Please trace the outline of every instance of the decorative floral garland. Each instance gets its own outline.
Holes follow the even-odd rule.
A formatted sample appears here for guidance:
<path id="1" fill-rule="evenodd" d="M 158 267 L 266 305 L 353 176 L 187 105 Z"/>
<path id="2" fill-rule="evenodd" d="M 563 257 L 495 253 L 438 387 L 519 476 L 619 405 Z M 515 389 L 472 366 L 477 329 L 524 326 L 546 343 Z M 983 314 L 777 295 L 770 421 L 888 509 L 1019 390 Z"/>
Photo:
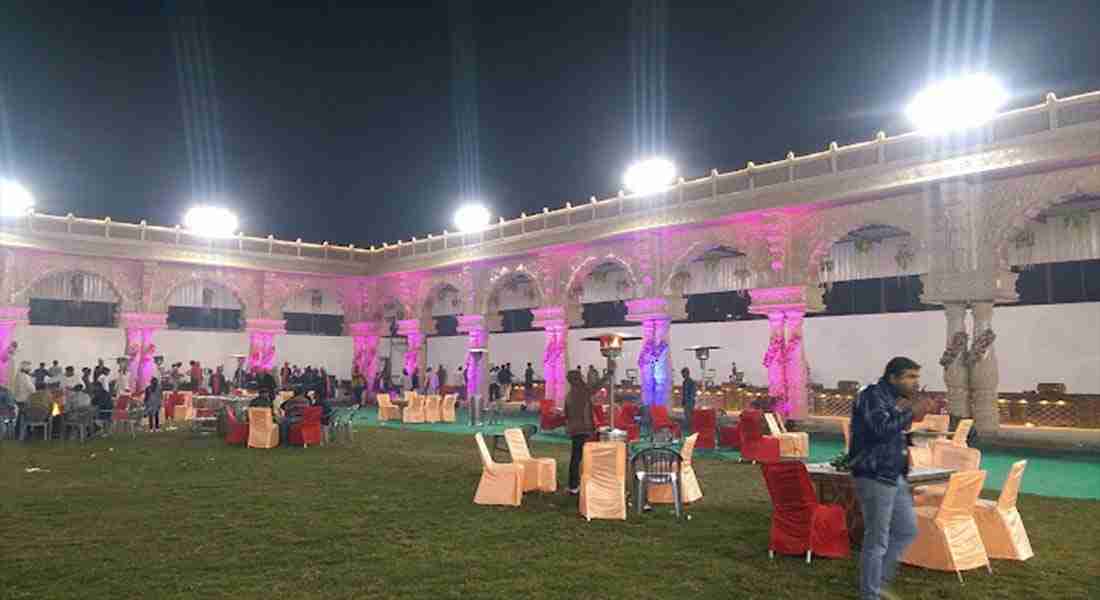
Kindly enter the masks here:
<path id="1" fill-rule="evenodd" d="M 959 356 L 965 353 L 969 339 L 969 335 L 965 331 L 961 331 L 954 334 L 950 342 L 941 356 L 939 363 L 942 367 L 947 368 L 953 364 L 957 360 Z"/>
<path id="2" fill-rule="evenodd" d="M 966 360 L 968 366 L 974 366 L 986 357 L 990 350 L 997 336 L 990 327 L 976 337 Z"/>
<path id="3" fill-rule="evenodd" d="M 6 364 L 11 361 L 15 354 L 18 348 L 18 343 L 12 340 L 6 349 L 0 356 L 0 364 Z"/>
<path id="4" fill-rule="evenodd" d="M 773 336 L 763 360 L 763 366 L 769 368 L 786 353 L 785 342 L 784 338 L 781 336 Z"/>

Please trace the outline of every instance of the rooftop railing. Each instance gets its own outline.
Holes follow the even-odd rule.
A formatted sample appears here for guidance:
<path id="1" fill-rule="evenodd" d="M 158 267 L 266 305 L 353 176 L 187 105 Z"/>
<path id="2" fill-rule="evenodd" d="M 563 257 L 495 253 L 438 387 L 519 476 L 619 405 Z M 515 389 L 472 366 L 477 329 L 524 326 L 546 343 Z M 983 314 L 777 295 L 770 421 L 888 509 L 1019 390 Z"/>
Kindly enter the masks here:
<path id="1" fill-rule="evenodd" d="M 749 193 L 762 188 L 908 160 L 919 159 L 928 155 L 930 139 L 916 131 L 891 137 L 880 131 L 873 140 L 839 146 L 833 141 L 825 151 L 799 156 L 789 152 L 784 160 L 757 165 L 750 161 L 745 168 L 723 174 L 714 169 L 708 176 L 691 180 L 680 179 L 665 191 L 654 195 L 629 195 L 621 191 L 615 196 L 601 200 L 594 198 L 579 204 L 568 203 L 563 207 L 499 221 L 476 233 L 447 232 L 368 248 L 277 239 L 238 235 L 226 238 L 207 238 L 181 228 L 128 223 L 30 212 L 21 222 L 28 231 L 172 244 L 204 252 L 235 252 L 311 260 L 348 262 L 375 265 L 390 260 L 464 248 L 515 237 L 708 200 L 731 194 Z M 976 130 L 968 145 L 977 146 L 1100 120 L 1100 90 L 1060 100 L 1051 92 L 1044 103 L 999 114 Z"/>

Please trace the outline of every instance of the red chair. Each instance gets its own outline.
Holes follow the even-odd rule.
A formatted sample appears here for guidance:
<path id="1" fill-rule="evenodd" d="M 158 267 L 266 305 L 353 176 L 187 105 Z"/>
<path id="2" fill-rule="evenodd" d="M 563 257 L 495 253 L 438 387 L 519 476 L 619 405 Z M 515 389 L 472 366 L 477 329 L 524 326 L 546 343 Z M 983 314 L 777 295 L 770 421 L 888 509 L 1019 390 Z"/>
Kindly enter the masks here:
<path id="1" fill-rule="evenodd" d="M 779 442 L 777 438 L 764 436 L 762 427 L 763 415 L 759 410 L 745 410 L 741 414 L 738 426 L 740 437 L 740 451 L 743 459 L 765 463 L 776 462 L 780 460 Z"/>
<path id="2" fill-rule="evenodd" d="M 556 428 L 565 426 L 567 421 L 566 416 L 562 412 L 555 409 L 553 400 L 548 399 L 540 400 L 540 429 L 543 431 L 548 431 Z"/>
<path id="3" fill-rule="evenodd" d="M 606 404 L 601 404 L 593 404 L 593 419 L 595 428 L 598 429 L 602 427 L 607 427 L 610 425 L 610 421 L 608 417 Z"/>
<path id="4" fill-rule="evenodd" d="M 175 407 L 183 404 L 183 396 L 177 392 L 171 392 L 164 400 L 165 419 L 175 419 Z"/>
<path id="5" fill-rule="evenodd" d="M 322 431 L 321 422 L 323 407 L 319 406 L 309 406 L 304 409 L 302 421 L 291 425 L 288 434 L 288 444 L 301 445 L 308 447 L 309 444 L 319 445 L 322 440 Z"/>
<path id="6" fill-rule="evenodd" d="M 681 438 L 681 429 L 679 423 L 674 422 L 670 419 L 667 407 L 663 405 L 653 405 L 650 410 L 652 422 L 651 432 L 654 433 L 664 429 L 671 431 L 673 438 Z"/>
<path id="7" fill-rule="evenodd" d="M 696 448 L 705 449 L 714 449 L 716 446 L 717 415 L 715 409 L 697 409 L 693 411 L 692 420 L 693 432 L 699 434 L 696 444 Z"/>
<path id="8" fill-rule="evenodd" d="M 237 420 L 234 409 L 229 408 L 225 409 L 226 417 L 226 423 L 225 442 L 230 445 L 243 445 L 247 443 L 249 432 L 249 426 L 247 422 L 241 422 Z"/>
<path id="9" fill-rule="evenodd" d="M 740 434 L 739 425 L 727 425 L 719 427 L 719 436 L 718 443 L 720 447 L 738 449 L 740 448 Z"/>
<path id="10" fill-rule="evenodd" d="M 640 426 L 634 421 L 637 414 L 637 408 L 635 404 L 627 402 L 621 405 L 615 412 L 615 427 L 627 432 L 629 441 L 637 441 L 640 437 Z"/>
<path id="11" fill-rule="evenodd" d="M 790 555 L 805 555 L 808 564 L 813 554 L 833 558 L 847 558 L 850 554 L 849 540 L 844 509 L 839 505 L 819 504 L 804 463 L 795 461 L 761 464 L 764 477 L 773 506 L 769 547 L 769 556 L 774 558 L 774 553 Z"/>

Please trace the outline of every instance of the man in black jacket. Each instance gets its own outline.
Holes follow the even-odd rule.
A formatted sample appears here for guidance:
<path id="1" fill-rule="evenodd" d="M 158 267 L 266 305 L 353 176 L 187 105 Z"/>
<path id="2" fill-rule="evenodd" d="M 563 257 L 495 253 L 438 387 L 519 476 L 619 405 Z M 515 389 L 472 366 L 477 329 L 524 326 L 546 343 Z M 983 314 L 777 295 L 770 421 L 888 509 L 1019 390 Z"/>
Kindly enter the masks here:
<path id="1" fill-rule="evenodd" d="M 928 401 L 917 399 L 921 366 L 909 358 L 897 357 L 889 361 L 879 382 L 863 389 L 853 407 L 851 422 L 850 466 L 864 519 L 865 530 L 860 565 L 860 599 L 897 598 L 887 587 L 894 578 L 898 559 L 915 538 L 917 531 L 910 489 L 906 477 L 908 473 L 908 455 L 906 434 L 913 422 L 922 420 L 929 409 Z"/>

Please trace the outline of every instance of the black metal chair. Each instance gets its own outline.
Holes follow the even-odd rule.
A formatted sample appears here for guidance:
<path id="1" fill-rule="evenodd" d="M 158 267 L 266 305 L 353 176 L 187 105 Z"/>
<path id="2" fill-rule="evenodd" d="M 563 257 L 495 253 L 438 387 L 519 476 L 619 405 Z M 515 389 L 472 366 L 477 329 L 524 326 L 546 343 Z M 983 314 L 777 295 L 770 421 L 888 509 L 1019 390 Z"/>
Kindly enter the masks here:
<path id="1" fill-rule="evenodd" d="M 669 448 L 649 448 L 638 453 L 631 460 L 631 469 L 634 474 L 635 489 L 634 500 L 637 514 L 641 514 L 646 504 L 647 493 L 649 485 L 670 485 L 672 489 L 676 515 L 678 519 L 682 516 L 683 510 L 682 493 L 680 483 L 680 477 L 682 465 L 682 459 L 679 453 Z"/>
<path id="2" fill-rule="evenodd" d="M 20 434 L 20 440 L 26 440 L 28 431 L 32 436 L 35 429 L 41 428 L 43 432 L 44 440 L 49 441 L 52 435 L 52 424 L 51 411 L 41 406 L 28 403 L 21 417 Z"/>
<path id="3" fill-rule="evenodd" d="M 88 438 L 92 437 L 94 415 L 92 407 L 79 408 L 64 412 L 64 437 L 68 436 L 69 432 L 74 430 L 79 434 L 79 438 L 82 443 Z"/>
<path id="4" fill-rule="evenodd" d="M 497 461 L 497 451 L 505 452 L 508 457 L 509 455 L 506 440 L 503 434 L 493 435 L 492 458 Z M 525 440 L 529 447 L 533 437 L 538 433 L 538 426 L 530 424 L 519 426 L 524 436 Z"/>

